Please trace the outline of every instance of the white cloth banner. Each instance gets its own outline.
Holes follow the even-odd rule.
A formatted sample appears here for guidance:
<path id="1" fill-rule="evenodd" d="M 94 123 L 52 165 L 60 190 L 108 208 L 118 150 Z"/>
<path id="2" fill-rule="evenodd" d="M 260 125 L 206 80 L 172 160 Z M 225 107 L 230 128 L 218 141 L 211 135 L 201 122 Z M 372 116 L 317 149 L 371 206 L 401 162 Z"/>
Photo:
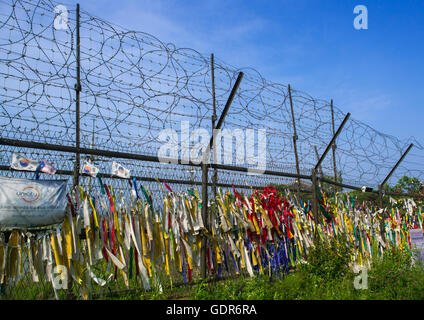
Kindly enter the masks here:
<path id="1" fill-rule="evenodd" d="M 82 165 L 80 173 L 85 173 L 90 175 L 94 177 L 96 177 L 96 176 L 99 171 L 99 169 L 90 163 L 86 161 L 85 160 L 83 167 Z"/>
<path id="2" fill-rule="evenodd" d="M 16 153 L 12 153 L 12 155 L 11 168 L 16 170 L 25 171 L 36 171 L 37 168 L 40 163 L 39 161 L 26 158 Z"/>
<path id="3" fill-rule="evenodd" d="M 112 166 L 112 170 L 111 174 L 123 178 L 130 178 L 130 170 L 129 170 L 125 168 L 117 162 L 113 161 Z"/>
<path id="4" fill-rule="evenodd" d="M 63 222 L 66 214 L 66 207 L 67 203 L 66 194 L 67 180 L 37 180 L 19 179 L 0 177 L 0 227 L 16 228 L 35 227 L 50 225 Z"/>

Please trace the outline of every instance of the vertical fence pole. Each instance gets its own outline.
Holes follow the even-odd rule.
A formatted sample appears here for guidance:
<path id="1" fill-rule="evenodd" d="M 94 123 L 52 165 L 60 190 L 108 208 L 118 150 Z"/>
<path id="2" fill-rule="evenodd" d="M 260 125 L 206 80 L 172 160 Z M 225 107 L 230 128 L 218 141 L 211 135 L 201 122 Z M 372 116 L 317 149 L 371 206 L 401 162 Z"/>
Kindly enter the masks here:
<path id="1" fill-rule="evenodd" d="M 384 242 L 386 241 L 385 236 L 385 229 L 384 231 L 385 225 L 385 208 L 383 208 L 383 188 L 381 184 L 378 187 L 378 193 L 379 203 L 380 209 L 382 209 L 380 224 L 380 233 L 381 237 Z"/>
<path id="2" fill-rule="evenodd" d="M 208 231 L 209 222 L 208 211 L 208 167 L 210 159 L 210 150 L 214 145 L 215 137 L 215 133 L 214 131 L 211 138 L 207 149 L 203 153 L 203 158 L 201 166 L 202 168 L 202 219 L 205 227 Z M 244 74 L 243 72 L 240 72 L 233 87 L 229 97 L 224 108 L 216 126 L 216 130 L 221 129 L 222 125 L 230 107 L 240 84 Z M 206 279 L 206 252 L 207 240 L 205 236 L 203 236 L 202 240 L 200 256 L 200 274 L 201 278 Z"/>
<path id="3" fill-rule="evenodd" d="M 315 224 L 314 235 L 314 240 L 317 240 L 318 236 L 319 217 L 318 208 L 318 192 L 317 194 L 318 183 L 316 173 L 316 169 L 312 167 L 312 180 L 311 178 L 312 186 L 312 208 L 314 219 Z"/>
<path id="4" fill-rule="evenodd" d="M 327 146 L 324 152 L 317 163 L 315 167 L 315 171 L 320 166 L 322 162 L 325 158 L 330 148 L 336 140 L 341 131 L 346 123 L 350 116 L 350 113 L 347 113 L 347 114 L 336 132 L 333 136 L 330 142 Z"/>
<path id="5" fill-rule="evenodd" d="M 212 87 L 212 99 L 213 105 L 212 126 L 212 134 L 216 128 L 215 123 L 217 119 L 216 110 L 216 103 L 215 88 L 215 84 L 214 63 L 214 54 L 211 54 L 211 67 Z M 214 195 L 215 198 L 216 196 L 216 185 L 218 176 L 218 172 L 217 168 L 213 168 L 212 186 L 212 190 Z M 215 142 L 214 140 L 213 151 L 213 163 L 216 163 L 216 153 Z"/>
<path id="6" fill-rule="evenodd" d="M 81 89 L 80 72 L 80 8 L 78 3 L 76 6 L 76 79 L 77 83 L 75 84 L 76 98 L 76 139 L 75 143 L 77 151 L 76 152 L 76 158 L 74 166 L 74 175 L 73 180 L 74 186 L 79 185 L 80 163 L 80 154 L 79 150 L 80 146 L 80 93 Z"/>
<path id="7" fill-rule="evenodd" d="M 314 146 L 315 153 L 316 155 L 317 161 L 319 161 L 319 155 L 317 149 L 317 148 L 318 147 Z M 318 169 L 320 173 L 321 177 L 323 177 L 323 172 L 321 164 Z"/>
<path id="8" fill-rule="evenodd" d="M 379 186 L 379 199 L 380 209 L 383 209 L 383 213 L 380 225 L 380 229 L 381 235 L 384 241 L 385 241 L 385 234 L 383 229 L 384 227 L 385 212 L 383 206 L 383 190 L 384 186 L 388 180 L 408 153 L 413 146 L 412 142 L 408 147 L 406 151 L 403 153 L 401 157 L 397 162 L 383 181 Z"/>
<path id="9" fill-rule="evenodd" d="M 382 188 L 383 187 L 385 183 L 386 183 L 393 173 L 397 168 L 399 165 L 403 160 L 413 146 L 412 142 L 408 147 L 406 151 L 403 153 L 401 157 L 386 177 L 381 184 Z"/>
<path id="10" fill-rule="evenodd" d="M 206 161 L 202 161 L 201 167 L 202 171 L 202 206 L 201 210 L 202 214 L 202 219 L 205 227 L 207 230 L 209 225 L 208 220 L 207 208 L 208 202 L 208 185 L 207 187 L 208 179 L 208 165 Z M 200 255 L 200 274 L 201 278 L 206 279 L 206 252 L 207 240 L 204 235 L 202 238 L 201 250 Z"/>
<path id="11" fill-rule="evenodd" d="M 333 143 L 332 146 L 333 163 L 334 179 L 335 182 L 340 182 L 342 181 L 338 181 L 336 165 L 336 156 L 335 158 L 336 143 Z M 335 129 L 334 114 L 333 105 L 333 101 L 331 98 L 330 104 L 331 112 L 332 130 L 332 134 L 334 137 L 335 133 Z M 337 190 L 337 187 L 334 187 L 335 190 Z"/>
<path id="12" fill-rule="evenodd" d="M 290 85 L 289 83 L 288 88 L 289 99 L 290 105 L 292 118 L 293 130 L 293 137 L 292 137 L 294 149 L 296 166 L 296 170 L 298 175 L 300 175 L 300 171 L 299 164 L 297 148 L 297 142 L 296 142 L 298 138 L 296 129 L 296 125 L 295 121 L 293 104 Z M 300 180 L 298 177 L 297 182 L 297 191 L 300 192 Z"/>
<path id="13" fill-rule="evenodd" d="M 316 176 L 316 175 L 318 168 L 320 168 L 321 164 L 325 158 L 331 147 L 336 140 L 344 126 L 348 120 L 350 116 L 350 113 L 347 113 L 347 114 L 334 135 L 333 136 L 330 142 L 327 146 L 324 152 L 319 159 L 315 166 L 312 170 L 312 179 L 313 197 L 312 206 L 313 212 L 315 216 L 315 220 L 316 228 L 318 227 L 319 223 L 319 216 L 320 216 L 318 212 L 318 180 Z M 317 232 L 317 229 L 314 230 Z"/>

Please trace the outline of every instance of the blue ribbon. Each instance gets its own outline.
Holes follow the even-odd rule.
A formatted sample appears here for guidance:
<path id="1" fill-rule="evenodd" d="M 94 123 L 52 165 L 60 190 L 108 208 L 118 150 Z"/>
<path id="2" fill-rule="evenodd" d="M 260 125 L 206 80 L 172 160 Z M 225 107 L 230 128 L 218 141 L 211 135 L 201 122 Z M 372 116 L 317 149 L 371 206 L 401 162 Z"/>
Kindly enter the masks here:
<path id="1" fill-rule="evenodd" d="M 246 246 L 248 251 L 252 250 L 251 249 L 251 243 L 248 237 L 247 236 L 245 242 L 246 240 Z"/>
<path id="2" fill-rule="evenodd" d="M 238 272 L 238 269 L 237 264 L 234 258 L 234 255 L 231 251 L 230 254 L 232 258 L 235 268 L 236 272 Z"/>
<path id="3" fill-rule="evenodd" d="M 36 172 L 36 180 L 39 180 L 39 175 L 40 171 L 45 165 L 43 161 L 42 160 L 38 166 L 37 165 Z"/>
<path id="4" fill-rule="evenodd" d="M 137 178 L 133 177 L 133 181 L 134 187 L 136 194 L 137 199 L 139 199 L 139 197 L 136 183 L 136 179 Z"/>
<path id="5" fill-rule="evenodd" d="M 184 284 L 188 284 L 187 283 L 185 272 L 184 261 L 183 254 L 184 256 L 183 252 L 179 253 L 181 254 L 182 270 L 183 277 L 184 283 Z"/>
<path id="6" fill-rule="evenodd" d="M 224 249 L 223 251 L 223 255 L 225 268 L 228 273 L 228 268 L 226 254 Z"/>

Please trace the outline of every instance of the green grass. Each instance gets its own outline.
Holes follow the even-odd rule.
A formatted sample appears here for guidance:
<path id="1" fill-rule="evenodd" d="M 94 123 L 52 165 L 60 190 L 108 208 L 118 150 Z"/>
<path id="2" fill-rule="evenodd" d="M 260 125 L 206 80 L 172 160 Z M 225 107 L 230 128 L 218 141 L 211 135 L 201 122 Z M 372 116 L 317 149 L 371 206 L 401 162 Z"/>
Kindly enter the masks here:
<path id="1" fill-rule="evenodd" d="M 142 292 L 135 292 L 117 297 L 111 299 L 183 299 L 206 300 L 419 300 L 424 299 L 424 268 L 422 264 L 411 265 L 411 257 L 407 252 L 394 248 L 387 252 L 383 258 L 376 258 L 368 271 L 367 289 L 355 289 L 354 280 L 357 275 L 348 266 L 349 247 L 334 243 L 328 246 L 318 245 L 310 252 L 309 263 L 298 266 L 296 271 L 283 276 L 281 280 L 275 275 L 271 281 L 268 276 L 250 277 L 242 276 L 237 279 L 212 282 L 196 282 L 192 285 L 179 287 L 169 288 L 160 293 L 156 290 L 148 293 Z"/>
<path id="2" fill-rule="evenodd" d="M 275 274 L 271 279 L 267 276 L 250 277 L 243 275 L 236 279 L 220 281 L 194 281 L 188 285 L 179 285 L 175 283 L 171 289 L 169 278 L 160 275 L 163 291 L 153 285 L 151 292 L 143 290 L 140 280 L 130 279 L 129 291 L 122 281 L 112 282 L 104 287 L 100 296 L 98 286 L 94 291 L 93 299 L 141 300 L 156 299 L 233 300 L 390 300 L 419 300 L 424 299 L 424 266 L 420 264 L 411 265 L 411 257 L 409 253 L 396 248 L 386 251 L 384 257 L 376 258 L 372 261 L 371 267 L 367 274 L 367 289 L 355 289 L 354 280 L 358 275 L 353 272 L 349 266 L 351 248 L 345 243 L 338 243 L 334 241 L 329 244 L 317 243 L 309 253 L 307 264 L 300 264 L 295 271 L 281 277 L 281 281 Z M 37 284 L 25 285 L 21 284 L 5 298 L 14 299 L 54 299 L 53 291 L 50 284 L 43 282 Z M 73 287 L 74 296 L 68 295 L 69 291 L 59 291 L 60 299 L 72 299 L 79 298 L 77 288 Z M 96 274 L 105 276 L 106 274 L 102 267 L 95 268 Z"/>
<path id="3" fill-rule="evenodd" d="M 271 300 L 358 300 L 364 299 L 369 300 L 419 300 L 424 299 L 424 268 L 422 264 L 411 265 L 411 259 L 409 254 L 398 249 L 392 249 L 385 256 L 372 262 L 371 268 L 368 272 L 367 289 L 355 289 L 354 280 L 357 275 L 348 266 L 348 248 L 340 248 L 336 252 L 331 244 L 329 247 L 319 246 L 312 252 L 308 264 L 302 265 L 294 272 L 287 275 L 280 280 L 275 276 L 271 282 L 269 277 L 265 276 L 257 278 L 241 278 L 236 280 L 200 285 L 190 292 L 190 299 L 210 299 Z"/>

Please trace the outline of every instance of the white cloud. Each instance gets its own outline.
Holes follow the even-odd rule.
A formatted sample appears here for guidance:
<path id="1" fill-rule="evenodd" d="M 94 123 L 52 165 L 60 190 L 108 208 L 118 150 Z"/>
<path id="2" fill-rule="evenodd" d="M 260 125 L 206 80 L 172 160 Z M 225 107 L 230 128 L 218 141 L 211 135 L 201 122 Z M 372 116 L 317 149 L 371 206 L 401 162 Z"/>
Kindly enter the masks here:
<path id="1" fill-rule="evenodd" d="M 122 26 L 129 30 L 139 31 L 149 33 L 165 43 L 172 43 L 179 47 L 193 48 L 207 56 L 211 53 L 222 60 L 238 67 L 253 66 L 258 69 L 258 65 L 265 61 L 264 56 L 269 48 L 264 48 L 250 40 L 265 32 L 270 32 L 270 21 L 247 11 L 240 7 L 236 13 L 232 8 L 239 5 L 222 1 L 212 1 L 193 3 L 182 5 L 178 2 L 157 0 L 158 1 L 143 0 L 141 1 L 126 1 L 118 6 L 114 3 L 107 1 L 98 3 L 88 2 L 81 6 L 87 11 L 112 23 Z"/>

